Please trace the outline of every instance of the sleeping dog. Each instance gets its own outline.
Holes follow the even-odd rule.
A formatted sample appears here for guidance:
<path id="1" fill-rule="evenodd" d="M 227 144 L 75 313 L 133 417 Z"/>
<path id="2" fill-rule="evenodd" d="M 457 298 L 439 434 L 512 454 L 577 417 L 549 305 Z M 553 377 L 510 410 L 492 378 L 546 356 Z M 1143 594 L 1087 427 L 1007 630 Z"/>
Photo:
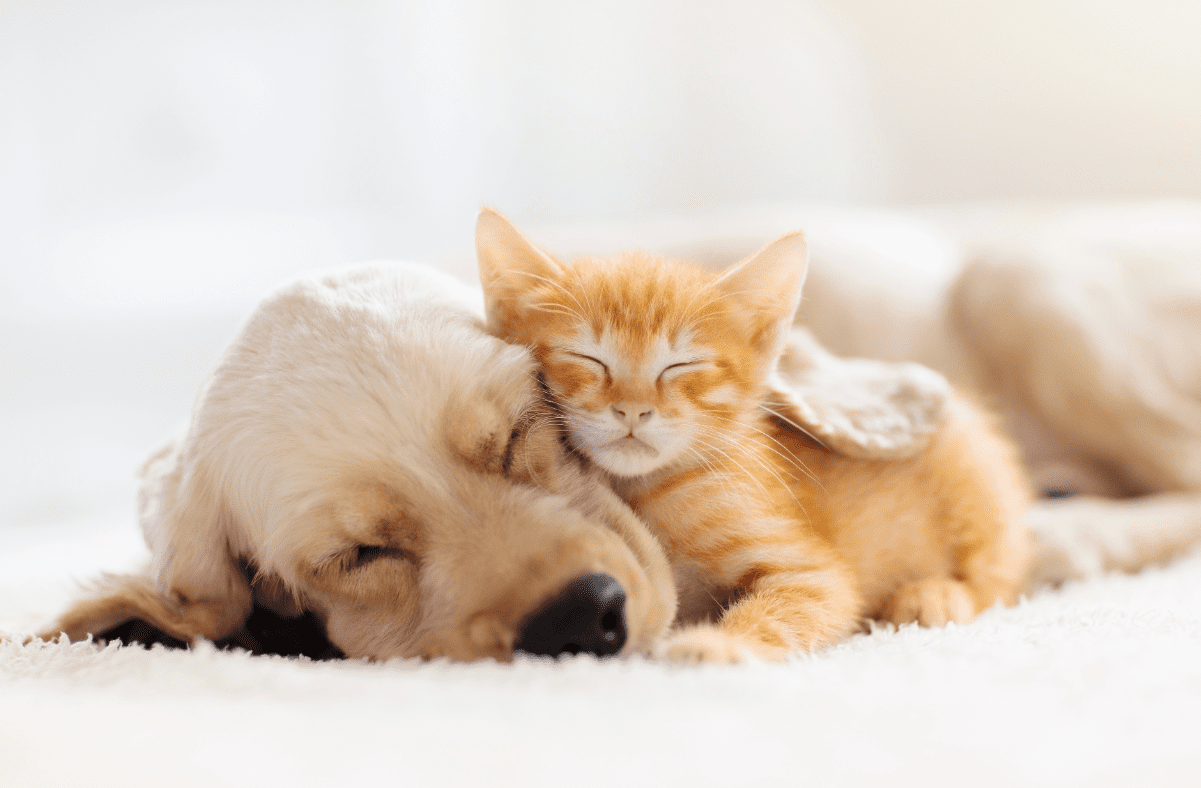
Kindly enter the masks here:
<path id="1" fill-rule="evenodd" d="M 552 655 L 583 652 L 605 655 L 649 652 L 676 616 L 676 587 L 662 548 L 637 517 L 561 440 L 557 421 L 545 411 L 532 356 L 485 333 L 480 295 L 427 267 L 397 263 L 352 269 L 298 282 L 267 299 L 251 317 L 203 389 L 185 435 L 154 454 L 143 468 L 138 517 L 153 560 L 143 574 L 107 577 L 41 635 L 183 644 L 206 639 L 262 651 L 384 659 L 395 657 L 508 660 L 516 651 Z M 795 414 L 797 425 L 841 453 L 902 459 L 920 451 L 941 426 L 947 390 L 944 379 L 912 364 L 842 363 L 797 334 L 786 351 L 780 378 L 806 406 Z M 308 628 L 315 644 L 298 644 L 278 633 Z"/>
<path id="2" fill-rule="evenodd" d="M 143 469 L 138 516 L 153 559 L 145 574 L 108 577 L 43 635 L 192 642 L 201 638 L 274 650 L 262 642 L 262 619 L 318 623 L 333 647 L 349 657 L 510 658 L 516 648 L 538 655 L 585 651 L 604 655 L 647 651 L 675 616 L 676 597 L 664 552 L 626 505 L 566 452 L 543 416 L 530 354 L 486 335 L 471 291 L 426 267 L 400 264 L 356 269 L 294 284 L 264 301 L 229 348 L 198 400 L 185 436 L 154 454 Z"/>

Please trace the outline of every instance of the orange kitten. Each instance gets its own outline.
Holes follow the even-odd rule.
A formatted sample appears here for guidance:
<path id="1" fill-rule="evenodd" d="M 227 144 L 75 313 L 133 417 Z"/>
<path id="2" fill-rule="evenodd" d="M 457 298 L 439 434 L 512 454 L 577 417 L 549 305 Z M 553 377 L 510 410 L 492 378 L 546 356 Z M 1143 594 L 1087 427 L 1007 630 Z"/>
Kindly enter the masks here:
<path id="1" fill-rule="evenodd" d="M 889 462 L 853 459 L 830 452 L 769 413 L 764 402 L 782 412 L 770 384 L 800 298 L 806 267 L 806 246 L 801 233 L 787 235 L 718 276 L 687 264 L 635 252 L 607 260 L 583 258 L 565 265 L 533 246 L 503 217 L 485 209 L 477 226 L 477 246 L 490 330 L 508 340 L 532 346 L 571 444 L 609 475 L 611 484 L 659 535 L 675 568 L 681 597 L 680 624 L 663 648 L 671 660 L 733 662 L 750 655 L 771 659 L 828 645 L 857 629 L 864 614 L 932 624 L 969 620 L 997 600 L 1013 603 L 1025 575 L 1024 488 L 1010 450 L 975 409 L 957 399 L 949 422 L 924 451 L 910 459 Z"/>

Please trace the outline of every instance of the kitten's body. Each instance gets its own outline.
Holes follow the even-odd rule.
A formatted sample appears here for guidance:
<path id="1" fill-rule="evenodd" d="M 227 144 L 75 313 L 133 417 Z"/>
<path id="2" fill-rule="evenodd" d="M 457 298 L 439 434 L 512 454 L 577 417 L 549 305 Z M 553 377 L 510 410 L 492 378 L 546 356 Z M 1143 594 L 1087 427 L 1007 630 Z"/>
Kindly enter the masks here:
<path id="1" fill-rule="evenodd" d="M 718 277 L 684 264 L 633 252 L 616 259 L 559 263 L 531 245 L 503 218 L 485 210 L 477 238 L 491 328 L 506 339 L 532 346 L 572 444 L 610 475 L 613 486 L 660 536 L 677 572 L 681 595 L 680 624 L 664 648 L 670 658 L 733 662 L 748 654 L 770 658 L 830 644 L 857 628 L 863 615 L 930 624 L 969 620 L 997 600 L 1012 604 L 1025 577 L 1026 548 L 1021 519 L 1026 491 L 1011 450 L 976 408 L 955 398 L 947 424 L 925 450 L 908 460 L 857 460 L 829 451 L 789 425 L 784 407 L 775 403 L 771 381 L 804 277 L 804 240 L 789 235 Z"/>

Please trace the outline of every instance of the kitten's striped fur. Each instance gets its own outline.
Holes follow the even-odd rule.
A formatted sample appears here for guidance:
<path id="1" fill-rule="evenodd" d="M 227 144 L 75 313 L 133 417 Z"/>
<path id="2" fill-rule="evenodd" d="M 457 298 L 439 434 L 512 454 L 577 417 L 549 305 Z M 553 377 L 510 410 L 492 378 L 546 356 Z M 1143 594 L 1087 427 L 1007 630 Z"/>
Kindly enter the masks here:
<path id="1" fill-rule="evenodd" d="M 669 658 L 702 661 L 737 661 L 748 655 L 777 659 L 792 650 L 821 648 L 853 632 L 865 615 L 930 624 L 969 620 L 996 600 L 1013 603 L 1024 576 L 1026 540 L 1020 521 L 1026 493 L 1010 449 L 975 407 L 956 399 L 948 425 L 926 450 L 912 459 L 893 462 L 854 460 L 830 452 L 763 409 L 772 399 L 768 383 L 799 300 L 807 260 L 803 236 L 789 234 L 719 276 L 680 262 L 636 252 L 609 259 L 582 258 L 565 264 L 535 248 L 498 213 L 482 212 L 477 239 L 490 328 L 505 339 L 532 346 L 571 443 L 609 474 L 612 485 L 660 537 L 677 571 L 681 597 L 681 624 L 664 647 Z"/>

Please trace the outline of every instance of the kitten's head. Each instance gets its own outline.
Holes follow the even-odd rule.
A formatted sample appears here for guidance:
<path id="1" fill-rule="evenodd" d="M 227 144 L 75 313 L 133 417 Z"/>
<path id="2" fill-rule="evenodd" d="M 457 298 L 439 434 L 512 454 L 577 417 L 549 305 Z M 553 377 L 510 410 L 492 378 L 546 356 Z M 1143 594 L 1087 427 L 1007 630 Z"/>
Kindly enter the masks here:
<path id="1" fill-rule="evenodd" d="M 618 476 L 639 476 L 673 464 L 690 464 L 728 451 L 730 427 L 755 415 L 798 305 L 806 269 L 806 245 L 801 233 L 788 234 L 718 275 L 691 264 L 636 252 L 605 259 L 583 258 L 564 264 L 533 245 L 504 217 L 485 208 L 478 220 L 476 242 L 490 330 L 504 339 L 532 347 L 543 368 L 547 385 L 560 407 L 572 444 L 604 469 Z"/>

